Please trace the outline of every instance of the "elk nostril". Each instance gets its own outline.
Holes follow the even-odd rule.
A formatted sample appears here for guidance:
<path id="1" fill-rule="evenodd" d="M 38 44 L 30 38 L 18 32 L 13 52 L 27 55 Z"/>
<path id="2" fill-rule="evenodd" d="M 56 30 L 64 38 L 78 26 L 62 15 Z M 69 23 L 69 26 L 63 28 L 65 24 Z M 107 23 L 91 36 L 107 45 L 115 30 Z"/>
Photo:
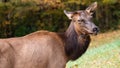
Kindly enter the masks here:
<path id="1" fill-rule="evenodd" d="M 99 30 L 96 26 L 94 29 L 93 27 L 93 32 L 99 32 Z"/>

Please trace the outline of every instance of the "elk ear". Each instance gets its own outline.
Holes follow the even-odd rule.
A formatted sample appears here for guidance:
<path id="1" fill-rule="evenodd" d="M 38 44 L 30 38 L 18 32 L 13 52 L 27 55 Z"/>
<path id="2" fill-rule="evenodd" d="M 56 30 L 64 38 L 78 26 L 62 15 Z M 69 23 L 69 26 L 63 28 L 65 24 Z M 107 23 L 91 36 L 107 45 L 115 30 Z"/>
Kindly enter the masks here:
<path id="1" fill-rule="evenodd" d="M 97 2 L 95 2 L 89 6 L 86 10 L 89 14 L 90 13 L 96 9 L 97 7 Z"/>
<path id="2" fill-rule="evenodd" d="M 72 19 L 73 12 L 69 12 L 65 10 L 64 11 L 65 15 L 70 19 Z"/>

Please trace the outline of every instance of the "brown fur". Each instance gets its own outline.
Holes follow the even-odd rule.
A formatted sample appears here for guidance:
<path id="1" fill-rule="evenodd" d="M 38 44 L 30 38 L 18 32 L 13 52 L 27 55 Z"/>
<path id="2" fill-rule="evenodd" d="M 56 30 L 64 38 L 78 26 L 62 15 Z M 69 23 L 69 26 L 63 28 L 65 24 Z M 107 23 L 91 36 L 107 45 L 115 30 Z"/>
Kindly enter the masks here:
<path id="1" fill-rule="evenodd" d="M 64 49 L 63 45 L 64 45 L 62 40 L 59 35 L 53 32 L 43 31 L 39 31 L 25 36 L 23 37 L 17 38 L 1 39 L 0 42 L 0 68 L 64 68 L 67 61 L 67 58 L 64 57 L 66 57 L 64 51 L 65 53 Z"/>

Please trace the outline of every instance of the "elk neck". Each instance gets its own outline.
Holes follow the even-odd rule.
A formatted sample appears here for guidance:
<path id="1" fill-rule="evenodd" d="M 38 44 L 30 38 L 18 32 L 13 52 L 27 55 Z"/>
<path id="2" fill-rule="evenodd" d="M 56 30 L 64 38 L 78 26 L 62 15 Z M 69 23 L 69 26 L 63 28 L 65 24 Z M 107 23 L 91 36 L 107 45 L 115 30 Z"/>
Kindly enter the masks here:
<path id="1" fill-rule="evenodd" d="M 90 42 L 90 36 L 89 35 L 85 35 L 81 33 L 81 34 L 78 35 L 76 31 L 75 32 L 74 22 L 71 22 L 70 25 L 65 33 L 66 38 L 65 41 L 65 52 L 69 60 L 75 60 L 81 56 L 86 50 L 87 49 Z"/>

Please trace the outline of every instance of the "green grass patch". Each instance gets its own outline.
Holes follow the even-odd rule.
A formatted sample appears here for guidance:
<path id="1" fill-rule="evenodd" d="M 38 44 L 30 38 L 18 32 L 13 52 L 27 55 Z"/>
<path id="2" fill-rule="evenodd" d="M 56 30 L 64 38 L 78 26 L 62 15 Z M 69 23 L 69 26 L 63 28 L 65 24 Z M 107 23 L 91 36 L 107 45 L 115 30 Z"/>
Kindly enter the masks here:
<path id="1" fill-rule="evenodd" d="M 104 44 L 96 48 L 89 48 L 86 53 L 77 60 L 76 61 L 72 61 L 68 62 L 67 66 L 65 67 L 68 68 L 120 68 L 120 39 L 115 39 L 114 41 Z"/>

